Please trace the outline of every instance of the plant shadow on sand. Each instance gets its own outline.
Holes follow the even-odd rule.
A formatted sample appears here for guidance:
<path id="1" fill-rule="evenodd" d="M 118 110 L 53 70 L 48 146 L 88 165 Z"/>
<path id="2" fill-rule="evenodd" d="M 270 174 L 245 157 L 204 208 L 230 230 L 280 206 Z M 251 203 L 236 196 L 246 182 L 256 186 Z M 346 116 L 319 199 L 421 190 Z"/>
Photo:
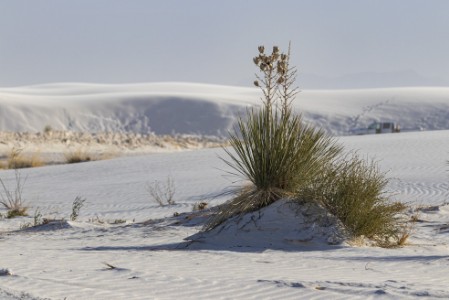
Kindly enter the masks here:
<path id="1" fill-rule="evenodd" d="M 110 246 L 88 247 L 84 247 L 75 250 L 88 251 L 215 251 L 219 252 L 222 251 L 246 253 L 262 253 L 268 250 L 291 252 L 322 251 L 327 251 L 345 248 L 344 246 L 334 246 L 312 245 L 308 245 L 293 247 L 285 247 L 283 248 L 278 245 L 273 245 L 273 247 L 255 247 L 239 246 L 215 245 L 204 243 L 188 241 L 189 242 L 171 243 L 148 246 Z"/>
<path id="2" fill-rule="evenodd" d="M 187 251 L 200 250 L 246 252 L 260 253 L 266 250 L 293 251 L 323 251 L 340 249 L 348 246 L 345 234 L 337 220 L 331 216 L 309 211 L 316 208 L 312 206 L 310 207 L 286 200 L 281 200 L 258 211 L 235 216 L 209 231 L 199 231 L 193 234 L 189 229 L 190 236 L 179 242 L 144 246 L 111 246 L 85 247 L 80 249 L 87 251 Z M 132 226 L 148 229 L 155 232 L 162 229 L 179 230 L 183 227 L 201 228 L 214 212 L 214 208 L 202 211 L 181 214 L 177 216 L 159 220 L 153 220 Z"/>
<path id="3" fill-rule="evenodd" d="M 389 256 L 367 256 L 337 257 L 334 256 L 330 258 L 322 257 L 323 259 L 338 260 L 364 261 L 367 262 L 375 261 L 382 262 L 390 262 L 388 261 L 403 262 L 411 261 L 428 262 L 442 260 L 449 260 L 449 255 L 393 255 Z"/>

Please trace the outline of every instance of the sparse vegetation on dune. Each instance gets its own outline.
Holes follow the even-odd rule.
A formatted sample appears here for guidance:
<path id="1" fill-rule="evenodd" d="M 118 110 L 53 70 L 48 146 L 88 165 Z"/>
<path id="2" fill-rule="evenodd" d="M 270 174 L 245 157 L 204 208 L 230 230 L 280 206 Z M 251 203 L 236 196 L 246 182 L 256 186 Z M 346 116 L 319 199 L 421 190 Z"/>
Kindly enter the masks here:
<path id="1" fill-rule="evenodd" d="M 224 138 L 213 137 L 182 135 L 169 135 L 141 134 L 129 132 L 99 132 L 95 133 L 83 132 L 59 131 L 46 127 L 43 132 L 0 132 L 0 139 L 5 146 L 0 145 L 0 169 L 10 169 L 36 167 L 50 164 L 71 163 L 111 159 L 123 155 L 149 153 L 157 151 L 170 151 L 188 149 L 197 149 L 219 147 L 228 144 Z M 10 150 L 7 145 L 19 144 L 20 148 L 16 146 Z"/>
<path id="2" fill-rule="evenodd" d="M 43 160 L 40 156 L 40 152 L 38 151 L 34 153 L 29 155 L 25 155 L 22 148 L 13 147 L 7 155 L 5 161 L 0 162 L 0 168 L 7 169 L 19 169 L 24 168 L 39 167 L 45 164 Z"/>
<path id="3" fill-rule="evenodd" d="M 80 132 L 56 130 L 46 128 L 43 132 L 0 132 L 0 138 L 6 143 L 13 143 L 20 140 L 22 144 L 51 144 L 68 146 L 75 145 L 86 145 L 119 146 L 128 149 L 133 149 L 141 147 L 147 147 L 151 146 L 156 147 L 167 148 L 174 146 L 184 149 L 206 148 L 219 147 L 227 143 L 226 139 L 212 136 L 190 135 L 183 135 L 179 134 L 171 135 L 157 135 L 153 133 L 143 134 L 132 132 Z"/>
<path id="4" fill-rule="evenodd" d="M 193 206 L 192 211 L 202 211 L 208 208 L 208 203 L 203 201 L 199 201 L 201 202 L 196 202 Z"/>
<path id="5" fill-rule="evenodd" d="M 356 155 L 352 155 L 333 164 L 321 174 L 319 178 L 310 185 L 299 191 L 297 198 L 317 202 L 341 220 L 349 234 L 354 238 L 363 236 L 372 240 L 384 247 L 390 247 L 403 245 L 409 233 L 405 225 L 408 221 L 405 217 L 404 213 L 407 208 L 405 204 L 398 202 L 392 202 L 388 197 L 385 191 L 388 181 L 384 174 L 380 172 L 375 162 L 368 162 L 361 159 Z"/>
<path id="6" fill-rule="evenodd" d="M 70 216 L 70 220 L 72 221 L 76 221 L 80 213 L 81 208 L 83 207 L 86 200 L 86 199 L 83 198 L 79 196 L 77 196 L 73 202 L 72 205 L 72 212 Z"/>
<path id="7" fill-rule="evenodd" d="M 66 151 L 64 154 L 65 161 L 64 162 L 69 164 L 94 161 L 111 159 L 118 156 L 118 154 L 112 151 L 103 152 L 99 153 L 92 150 L 88 150 L 82 147 L 80 147 L 73 150 Z"/>
<path id="8" fill-rule="evenodd" d="M 149 194 L 153 200 L 161 206 L 172 205 L 176 204 L 174 197 L 176 190 L 174 181 L 172 177 L 168 176 L 165 183 L 159 181 L 155 181 L 151 183 L 146 183 L 146 190 Z"/>
<path id="9" fill-rule="evenodd" d="M 240 116 L 236 130 L 230 134 L 230 142 L 232 150 L 224 149 L 229 157 L 223 160 L 235 171 L 233 174 L 242 176 L 252 184 L 238 190 L 238 195 L 219 208 L 217 212 L 202 229 L 210 230 L 232 217 L 260 209 L 282 198 L 289 198 L 300 201 L 314 201 L 325 208 L 339 219 L 353 237 L 365 236 L 376 241 L 378 245 L 386 247 L 394 245 L 403 244 L 406 233 L 401 232 L 402 223 L 398 215 L 404 211 L 406 206 L 400 203 L 391 203 L 390 199 L 383 194 L 387 181 L 374 164 L 367 163 L 355 156 L 348 159 L 341 159 L 343 149 L 322 131 L 305 124 L 299 115 L 294 114 L 291 105 L 298 91 L 294 85 L 296 77 L 296 69 L 289 66 L 290 53 L 281 53 L 278 47 L 274 46 L 271 54 L 265 54 L 265 48 L 260 46 L 258 55 L 253 60 L 261 74 L 254 83 L 263 93 L 261 109 L 248 109 L 245 118 Z"/>
<path id="10" fill-rule="evenodd" d="M 259 55 L 253 59 L 261 74 L 253 84 L 261 89 L 263 104 L 261 110 L 251 109 L 247 111 L 246 118 L 240 117 L 237 128 L 231 133 L 230 142 L 234 152 L 225 149 L 229 157 L 225 162 L 235 170 L 235 174 L 242 175 L 251 182 L 251 185 L 239 191 L 239 195 L 221 209 L 217 215 L 206 225 L 205 229 L 211 229 L 233 215 L 256 210 L 266 206 L 284 197 L 293 197 L 298 189 L 311 183 L 326 166 L 331 163 L 342 149 L 321 131 L 304 124 L 300 116 L 294 114 L 291 103 L 297 94 L 297 88 L 293 86 L 296 78 L 296 69 L 289 66 L 290 53 L 281 53 L 278 47 L 273 47 L 272 53 L 267 55 L 263 46 L 259 46 Z"/>
<path id="11" fill-rule="evenodd" d="M 81 148 L 77 148 L 79 149 L 69 151 L 64 154 L 66 161 L 66 163 L 72 164 L 70 163 L 76 163 L 87 162 L 92 160 L 92 153 L 91 155 L 88 151 Z"/>
<path id="12" fill-rule="evenodd" d="M 2 190 L 0 193 L 0 202 L 7 210 L 7 218 L 12 218 L 20 216 L 26 216 L 28 208 L 25 204 L 23 197 L 23 191 L 24 185 L 26 180 L 22 179 L 19 171 L 15 169 L 15 186 L 13 190 L 9 189 L 3 181 L 4 180 L 0 179 L 0 185 L 2 186 Z"/>

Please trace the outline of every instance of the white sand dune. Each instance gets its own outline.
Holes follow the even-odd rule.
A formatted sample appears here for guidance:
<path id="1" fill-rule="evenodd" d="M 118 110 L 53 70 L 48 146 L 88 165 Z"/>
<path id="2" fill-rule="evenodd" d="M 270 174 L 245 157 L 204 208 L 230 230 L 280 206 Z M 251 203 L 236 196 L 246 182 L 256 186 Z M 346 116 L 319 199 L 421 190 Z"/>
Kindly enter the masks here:
<path id="1" fill-rule="evenodd" d="M 394 199 L 423 207 L 408 246 L 397 249 L 384 249 L 372 247 L 352 247 L 344 244 L 328 245 L 329 234 L 319 226 L 293 224 L 302 221 L 280 202 L 267 210 L 264 231 L 251 225 L 244 234 L 231 226 L 206 238 L 197 234 L 206 218 L 198 214 L 188 214 L 196 202 L 205 201 L 212 207 L 229 199 L 229 190 L 245 183 L 227 175 L 228 167 L 219 157 L 226 154 L 219 148 L 173 153 L 162 153 L 67 165 L 58 165 L 20 170 L 25 179 L 23 194 L 31 216 L 12 219 L 0 219 L 0 271 L 0 292 L 0 299 L 299 299 L 382 299 L 449 298 L 449 186 L 448 182 L 449 130 L 431 131 L 359 136 L 345 136 L 336 138 L 348 151 L 355 150 L 362 156 L 376 159 L 391 179 L 388 189 Z M 217 134 L 228 129 L 234 121 L 235 113 L 258 102 L 258 92 L 254 89 L 184 84 L 92 85 L 85 84 L 58 84 L 4 89 L 0 90 L 0 130 L 41 131 L 46 124 L 58 129 L 89 130 L 155 130 L 151 111 L 165 103 L 157 115 L 161 132 L 182 128 L 186 133 Z M 322 125 L 334 133 L 343 134 L 350 128 L 374 119 L 391 118 L 410 128 L 448 129 L 449 88 L 405 88 L 350 91 L 303 91 L 295 104 L 309 121 Z M 150 198 L 146 185 L 155 181 L 164 182 L 169 177 L 174 178 L 176 205 L 160 206 Z M 87 199 L 76 221 L 69 220 L 73 201 L 78 196 Z M 57 220 L 41 227 L 19 229 L 33 223 L 34 211 L 40 211 L 43 218 Z M 0 170 L 0 177 L 9 189 L 14 189 L 15 175 L 13 170 Z M 206 112 L 214 114 L 190 124 Z"/>
<path id="2" fill-rule="evenodd" d="M 212 135 L 225 134 L 231 125 L 236 114 L 246 103 L 240 99 L 245 98 L 245 94 L 250 94 L 248 105 L 255 95 L 251 89 L 189 84 L 162 84 L 95 85 L 91 84 L 56 84 L 25 87 L 0 89 L 0 106 L 2 114 L 0 128 L 4 131 L 41 131 L 46 124 L 60 130 L 89 131 L 131 131 L 141 133 L 146 133 L 152 131 L 158 134 L 185 133 L 189 134 Z"/>
<path id="3" fill-rule="evenodd" d="M 449 275 L 449 206 L 445 204 L 448 188 L 446 167 L 449 145 L 449 130 L 356 137 L 343 137 L 339 139 L 347 148 L 358 149 L 361 154 L 379 159 L 381 169 L 388 172 L 393 179 L 389 188 L 398 200 L 431 207 L 424 209 L 408 246 L 400 249 L 361 248 L 344 246 L 310 247 L 305 243 L 290 243 L 288 247 L 280 239 L 271 239 L 271 247 L 262 239 L 247 240 L 250 247 L 238 247 L 229 234 L 224 240 L 207 240 L 186 246 L 185 238 L 194 234 L 202 227 L 200 223 L 185 222 L 185 215 L 170 217 L 176 212 L 189 212 L 196 201 L 208 201 L 212 206 L 227 200 L 225 190 L 240 183 L 224 175 L 227 167 L 216 155 L 223 155 L 222 150 L 213 149 L 179 153 L 149 155 L 71 165 L 61 165 L 22 170 L 27 177 L 24 194 L 32 212 L 38 207 L 45 217 L 60 219 L 70 216 L 72 202 L 77 195 L 87 198 L 78 220 L 33 230 L 16 231 L 23 223 L 32 222 L 32 217 L 0 221 L 3 231 L 0 241 L 0 267 L 10 269 L 14 276 L 0 276 L 0 289 L 13 296 L 4 299 L 17 299 L 23 292 L 33 299 L 151 299 L 155 298 L 170 299 L 178 298 L 191 299 L 229 298 L 236 299 L 363 299 L 367 298 L 406 299 L 421 297 L 432 298 L 449 298 L 447 279 Z M 163 179 L 172 175 L 176 188 L 176 205 L 161 207 L 151 200 L 145 189 L 146 182 Z M 1 171 L 0 176 L 9 187 L 14 183 L 14 171 Z M 286 231 L 281 221 L 271 222 L 272 230 Z M 128 223 L 111 225 L 115 220 L 123 220 Z M 145 223 L 138 223 L 149 219 L 156 221 Z M 104 262 L 117 267 L 111 269 Z"/>
<path id="4" fill-rule="evenodd" d="M 192 242 L 188 245 L 189 249 L 195 249 L 198 245 L 201 249 L 205 244 L 214 245 L 218 248 L 248 248 L 252 251 L 259 249 L 296 250 L 301 246 L 316 247 L 323 248 L 323 246 L 342 244 L 347 236 L 344 231 L 344 227 L 335 216 L 331 215 L 322 208 L 315 204 L 309 203 L 300 204 L 284 200 L 279 200 L 269 206 L 257 211 L 246 214 L 242 216 L 235 216 L 207 232 L 199 232 L 185 239 Z"/>
<path id="5" fill-rule="evenodd" d="M 172 134 L 225 135 L 235 122 L 236 115 L 244 111 L 246 107 L 260 104 L 260 90 L 251 88 L 185 83 L 153 83 L 109 85 L 105 84 L 61 83 L 9 88 L 0 88 L 0 131 L 42 131 L 45 126 L 49 125 L 58 130 L 91 131 L 124 131 L 141 133 Z M 356 90 L 310 90 L 302 91 L 294 103 L 295 109 L 303 114 L 306 121 L 316 124 L 334 134 L 341 135 L 348 134 L 349 130 L 361 126 L 366 126 L 373 121 L 397 121 L 404 129 L 415 130 L 449 129 L 449 88 L 431 88 L 417 87 Z"/>

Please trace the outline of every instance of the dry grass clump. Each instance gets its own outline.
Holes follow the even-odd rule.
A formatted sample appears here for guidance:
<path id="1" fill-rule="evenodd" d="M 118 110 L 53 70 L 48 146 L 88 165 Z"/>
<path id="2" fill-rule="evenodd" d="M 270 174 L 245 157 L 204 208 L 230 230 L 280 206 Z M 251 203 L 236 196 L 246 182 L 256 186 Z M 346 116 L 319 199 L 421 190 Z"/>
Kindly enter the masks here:
<path id="1" fill-rule="evenodd" d="M 31 155 L 27 155 L 23 154 L 23 149 L 13 147 L 7 157 L 6 162 L 2 166 L 7 169 L 14 169 L 27 168 L 43 166 L 45 162 L 41 159 L 39 151 Z"/>
<path id="2" fill-rule="evenodd" d="M 72 205 L 72 212 L 70 216 L 70 220 L 72 221 L 76 221 L 80 213 L 81 208 L 83 207 L 86 200 L 87 199 L 82 198 L 79 196 L 77 196 L 73 202 Z"/>
<path id="3" fill-rule="evenodd" d="M 76 163 L 87 162 L 92 160 L 92 155 L 87 151 L 81 148 L 78 148 L 78 149 L 71 151 L 66 152 L 64 155 L 67 163 L 71 164 L 72 163 Z"/>
<path id="4" fill-rule="evenodd" d="M 50 125 L 46 125 L 43 130 L 44 134 L 48 134 L 52 132 L 53 130 L 53 129 Z"/>
<path id="5" fill-rule="evenodd" d="M 390 247 L 396 245 L 403 245 L 408 238 L 409 232 L 406 228 L 406 222 L 403 214 L 407 208 L 405 204 L 398 202 L 391 202 L 384 191 L 388 182 L 384 174 L 380 172 L 375 162 L 366 162 L 355 155 L 348 159 L 344 159 L 336 163 L 332 167 L 322 174 L 321 178 L 299 192 L 299 197 L 317 201 L 331 213 L 340 219 L 348 231 L 354 238 L 362 236 L 375 241 L 382 247 Z"/>
<path id="6" fill-rule="evenodd" d="M 147 191 L 152 198 L 152 200 L 156 202 L 161 206 L 172 205 L 176 204 L 174 197 L 176 190 L 174 180 L 169 176 L 164 184 L 158 181 L 155 181 L 151 183 L 147 183 L 146 188 Z"/>
<path id="7" fill-rule="evenodd" d="M 14 191 L 9 190 L 1 178 L 0 181 L 0 185 L 2 186 L 2 190 L 0 193 L 0 203 L 8 210 L 7 214 L 7 218 L 13 218 L 19 216 L 26 216 L 28 208 L 25 206 L 24 201 L 22 196 L 24 184 L 26 180 L 22 180 L 19 170 L 15 170 L 15 176 L 16 182 Z"/>
<path id="8" fill-rule="evenodd" d="M 202 211 L 208 208 L 208 203 L 203 201 L 199 202 L 196 202 L 193 206 L 192 211 Z"/>
<path id="9" fill-rule="evenodd" d="M 118 156 L 118 153 L 115 151 L 107 151 L 100 153 L 94 153 L 91 151 L 84 149 L 81 147 L 71 151 L 67 151 L 64 155 L 66 163 L 77 163 L 93 161 L 101 160 L 105 160 L 114 158 Z"/>

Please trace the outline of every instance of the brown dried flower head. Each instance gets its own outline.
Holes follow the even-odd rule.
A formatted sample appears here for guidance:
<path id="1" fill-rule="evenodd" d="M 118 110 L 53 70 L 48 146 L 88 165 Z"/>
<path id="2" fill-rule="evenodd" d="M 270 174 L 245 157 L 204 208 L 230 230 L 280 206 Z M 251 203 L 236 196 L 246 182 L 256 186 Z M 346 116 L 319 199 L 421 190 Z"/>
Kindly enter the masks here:
<path id="1" fill-rule="evenodd" d="M 254 64 L 259 65 L 260 61 L 260 57 L 256 56 L 258 57 L 254 57 L 253 60 Z"/>
<path id="2" fill-rule="evenodd" d="M 284 61 L 280 61 L 280 63 L 278 60 L 277 69 L 277 73 L 282 74 L 280 75 L 284 75 L 287 71 L 287 67 Z"/>
<path id="3" fill-rule="evenodd" d="M 260 54 L 263 54 L 264 52 L 264 46 L 259 46 L 258 49 Z"/>

